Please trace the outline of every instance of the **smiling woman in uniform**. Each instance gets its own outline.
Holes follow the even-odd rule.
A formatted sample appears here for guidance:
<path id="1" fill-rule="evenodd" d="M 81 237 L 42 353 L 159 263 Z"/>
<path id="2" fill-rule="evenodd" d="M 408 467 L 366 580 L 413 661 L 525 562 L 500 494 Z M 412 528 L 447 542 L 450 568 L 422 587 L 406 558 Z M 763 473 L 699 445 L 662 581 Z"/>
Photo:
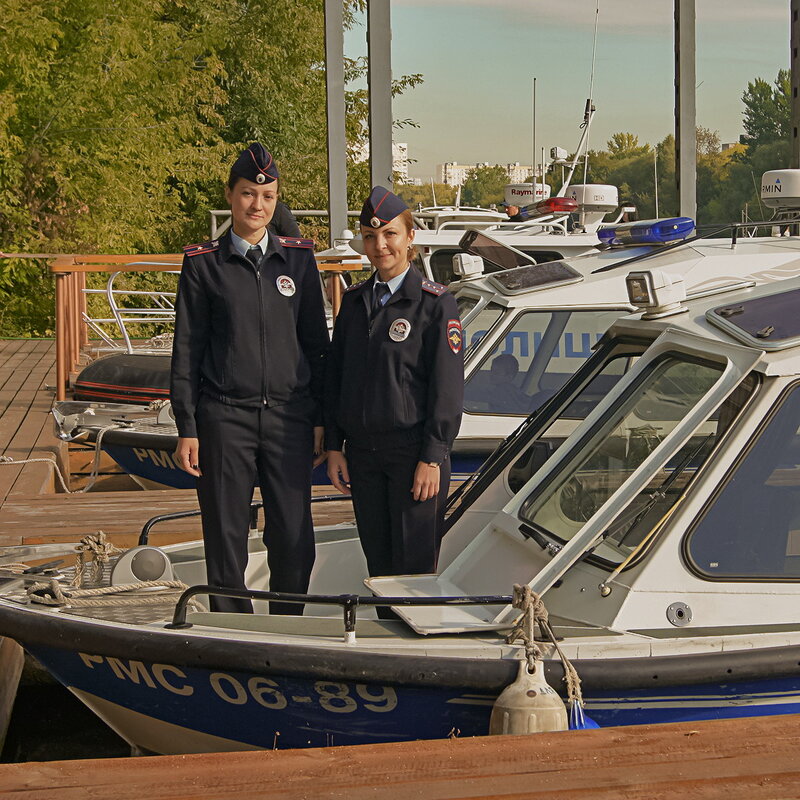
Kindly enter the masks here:
<path id="1" fill-rule="evenodd" d="M 347 290 L 335 325 L 325 393 L 326 440 L 329 478 L 342 493 L 351 488 L 358 530 L 371 576 L 435 572 L 450 474 L 449 452 L 459 427 L 463 403 L 463 335 L 454 297 L 442 285 L 425 280 L 412 264 L 414 231 L 411 214 L 403 200 L 381 186 L 374 188 L 362 208 L 360 219 L 364 250 L 376 271 L 373 277 Z"/>
<path id="2" fill-rule="evenodd" d="M 307 591 L 315 550 L 310 508 L 312 453 L 322 451 L 321 407 L 324 361 L 329 342 L 319 278 L 310 240 L 276 236 L 267 230 L 278 199 L 278 170 L 269 152 L 257 142 L 241 152 L 231 170 L 226 192 L 232 215 L 232 229 L 216 241 L 186 247 L 177 300 L 171 381 L 171 398 L 179 435 L 176 457 L 178 464 L 197 479 L 209 584 L 243 590 L 248 555 L 247 542 L 253 486 L 260 485 L 265 515 L 264 539 L 267 549 L 271 590 L 298 593 Z M 213 611 L 252 611 L 250 600 L 211 596 Z M 302 613 L 302 605 L 270 603 L 271 613 Z"/>

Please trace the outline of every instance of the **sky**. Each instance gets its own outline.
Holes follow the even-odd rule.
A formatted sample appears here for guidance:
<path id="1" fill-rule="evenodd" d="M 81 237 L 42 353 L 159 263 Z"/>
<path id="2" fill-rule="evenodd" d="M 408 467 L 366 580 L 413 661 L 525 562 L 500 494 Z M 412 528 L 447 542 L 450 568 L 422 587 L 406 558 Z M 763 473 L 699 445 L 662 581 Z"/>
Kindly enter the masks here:
<path id="1" fill-rule="evenodd" d="M 392 77 L 421 72 L 425 82 L 393 100 L 394 119 L 412 119 L 417 126 L 395 131 L 394 139 L 409 144 L 410 176 L 430 180 L 439 163 L 531 163 L 533 146 L 533 77 L 536 81 L 536 150 L 558 146 L 572 152 L 577 148 L 585 103 L 590 90 L 597 110 L 590 130 L 590 148 L 606 150 L 606 143 L 615 132 L 631 132 L 643 143 L 655 144 L 674 130 L 673 0 L 599 0 L 599 14 L 596 0 L 391 0 Z M 722 142 L 736 142 L 742 131 L 742 95 L 749 81 L 759 77 L 773 83 L 779 69 L 789 67 L 790 0 L 696 0 L 697 124 L 718 132 Z M 366 53 L 364 24 L 346 34 L 345 53 L 352 58 Z M 593 82 L 592 55 L 596 20 L 597 36 Z"/>

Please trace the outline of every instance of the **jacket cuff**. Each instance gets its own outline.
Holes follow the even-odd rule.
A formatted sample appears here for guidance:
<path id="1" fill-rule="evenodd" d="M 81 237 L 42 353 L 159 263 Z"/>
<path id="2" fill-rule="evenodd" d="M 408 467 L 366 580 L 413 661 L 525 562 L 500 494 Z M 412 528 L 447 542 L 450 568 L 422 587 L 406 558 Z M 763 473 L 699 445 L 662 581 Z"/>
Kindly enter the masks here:
<path id="1" fill-rule="evenodd" d="M 197 438 L 197 429 L 195 419 L 191 416 L 190 418 L 176 419 L 176 425 L 178 432 L 178 436 L 182 438 Z"/>
<path id="2" fill-rule="evenodd" d="M 324 443 L 325 441 L 325 451 L 342 451 L 343 449 L 345 438 L 341 430 L 334 426 L 325 427 Z"/>
<path id="3" fill-rule="evenodd" d="M 449 449 L 446 443 L 433 440 L 424 442 L 420 457 L 421 461 L 428 463 L 434 462 L 440 464 L 448 457 Z"/>

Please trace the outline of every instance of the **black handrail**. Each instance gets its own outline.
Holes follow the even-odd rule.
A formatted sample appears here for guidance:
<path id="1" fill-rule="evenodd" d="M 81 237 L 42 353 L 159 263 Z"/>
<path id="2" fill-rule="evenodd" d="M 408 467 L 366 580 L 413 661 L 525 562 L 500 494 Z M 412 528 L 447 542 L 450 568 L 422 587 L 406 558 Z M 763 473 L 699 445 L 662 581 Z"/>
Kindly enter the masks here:
<path id="1" fill-rule="evenodd" d="M 157 524 L 162 522 L 191 517 L 200 515 L 200 509 L 195 510 L 169 513 L 155 516 L 148 520 L 143 527 L 138 540 L 138 546 L 143 546 L 148 544 L 149 536 L 151 529 Z M 258 510 L 263 508 L 263 501 L 252 501 L 250 507 L 250 528 L 253 529 L 257 527 L 258 523 Z M 311 498 L 311 503 L 326 502 L 331 502 L 351 499 L 351 495 L 326 495 Z"/>
<path id="2" fill-rule="evenodd" d="M 343 606 L 345 633 L 355 632 L 356 620 L 356 612 L 359 605 L 368 606 L 433 606 L 456 605 L 510 605 L 513 601 L 513 597 L 509 595 L 435 597 L 386 597 L 362 596 L 353 594 L 331 595 L 316 595 L 229 588 L 204 585 L 196 585 L 185 590 L 177 601 L 172 622 L 164 626 L 169 629 L 185 629 L 193 626 L 186 622 L 188 601 L 196 595 L 203 594 L 244 599 L 273 601 L 302 604 L 338 605 Z"/>

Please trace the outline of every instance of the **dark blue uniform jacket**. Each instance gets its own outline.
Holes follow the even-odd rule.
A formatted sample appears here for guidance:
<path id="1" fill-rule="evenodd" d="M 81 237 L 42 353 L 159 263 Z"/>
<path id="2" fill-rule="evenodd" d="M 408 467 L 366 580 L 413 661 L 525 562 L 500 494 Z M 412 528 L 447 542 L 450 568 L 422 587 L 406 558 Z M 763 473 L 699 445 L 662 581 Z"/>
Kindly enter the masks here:
<path id="1" fill-rule="evenodd" d="M 370 324 L 373 279 L 369 279 L 348 289 L 344 296 L 334 329 L 332 349 L 328 364 L 325 397 L 326 448 L 341 451 L 345 440 L 360 446 L 377 447 L 420 442 L 420 460 L 441 463 L 448 454 L 459 428 L 463 404 L 463 338 L 455 298 L 441 285 L 425 280 L 413 266 L 397 291 L 392 295 Z"/>
<path id="2" fill-rule="evenodd" d="M 186 247 L 178 291 L 171 377 L 171 400 L 180 437 L 196 437 L 195 411 L 201 392 L 229 405 L 253 407 L 278 405 L 313 395 L 321 404 L 324 379 L 324 360 L 330 345 L 318 271 L 309 240 L 270 236 L 270 245 L 258 268 L 236 252 L 227 233 L 218 241 Z"/>

